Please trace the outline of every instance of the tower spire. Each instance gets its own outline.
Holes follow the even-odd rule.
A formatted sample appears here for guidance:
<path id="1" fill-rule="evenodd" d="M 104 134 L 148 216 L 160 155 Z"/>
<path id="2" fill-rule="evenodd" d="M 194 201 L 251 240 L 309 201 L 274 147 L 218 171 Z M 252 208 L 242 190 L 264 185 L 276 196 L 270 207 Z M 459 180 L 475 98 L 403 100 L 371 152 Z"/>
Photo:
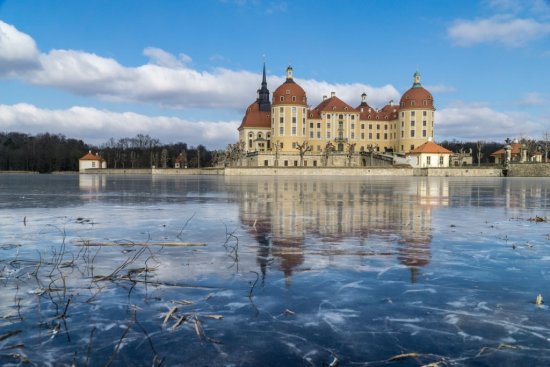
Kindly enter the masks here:
<path id="1" fill-rule="evenodd" d="M 258 102 L 260 107 L 260 111 L 267 112 L 271 110 L 271 106 L 270 99 L 269 95 L 270 93 L 267 87 L 266 72 L 266 67 L 265 58 L 264 60 L 263 67 L 263 71 L 261 87 L 258 91 Z"/>
<path id="2" fill-rule="evenodd" d="M 267 88 L 266 75 L 266 64 L 264 59 L 263 68 L 263 73 L 262 84 L 262 88 L 265 87 Z"/>

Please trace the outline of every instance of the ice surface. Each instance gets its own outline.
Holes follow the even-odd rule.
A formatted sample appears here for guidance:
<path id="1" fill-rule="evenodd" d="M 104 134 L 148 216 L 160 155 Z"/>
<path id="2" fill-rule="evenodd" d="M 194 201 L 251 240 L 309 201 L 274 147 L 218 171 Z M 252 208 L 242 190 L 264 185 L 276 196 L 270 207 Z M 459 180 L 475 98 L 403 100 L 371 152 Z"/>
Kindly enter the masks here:
<path id="1" fill-rule="evenodd" d="M 0 175 L 0 364 L 17 364 L 28 360 L 38 365 L 105 365 L 111 358 L 114 365 L 152 365 L 283 366 L 322 365 L 338 360 L 341 365 L 390 365 L 389 358 L 404 353 L 417 353 L 418 357 L 402 361 L 409 366 L 442 361 L 449 365 L 549 365 L 550 332 L 548 306 L 534 304 L 538 293 L 550 300 L 548 261 L 550 257 L 550 223 L 529 221 L 533 216 L 550 217 L 550 178 L 386 178 L 184 177 L 81 175 Z"/>

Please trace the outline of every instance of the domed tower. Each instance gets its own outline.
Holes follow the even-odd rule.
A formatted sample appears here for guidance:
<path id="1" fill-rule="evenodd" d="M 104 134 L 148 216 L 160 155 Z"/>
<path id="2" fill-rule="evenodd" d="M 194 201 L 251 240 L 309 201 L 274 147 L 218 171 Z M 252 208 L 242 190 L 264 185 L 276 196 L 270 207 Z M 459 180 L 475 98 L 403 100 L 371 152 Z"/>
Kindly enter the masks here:
<path id="1" fill-rule="evenodd" d="M 417 70 L 413 76 L 413 84 L 411 88 L 402 95 L 400 103 L 398 130 L 398 151 L 403 152 L 408 152 L 429 140 L 434 138 L 434 112 L 435 110 L 433 98 L 430 92 L 421 86 L 421 75 Z"/>
<path id="2" fill-rule="evenodd" d="M 290 65 L 287 69 L 287 74 L 286 81 L 273 92 L 272 107 L 272 119 L 271 123 L 273 148 L 283 152 L 296 152 L 295 146 L 302 143 L 306 138 L 307 97 L 305 92 L 302 87 L 293 80 L 293 70 Z M 278 148 L 274 145 L 278 142 Z"/>

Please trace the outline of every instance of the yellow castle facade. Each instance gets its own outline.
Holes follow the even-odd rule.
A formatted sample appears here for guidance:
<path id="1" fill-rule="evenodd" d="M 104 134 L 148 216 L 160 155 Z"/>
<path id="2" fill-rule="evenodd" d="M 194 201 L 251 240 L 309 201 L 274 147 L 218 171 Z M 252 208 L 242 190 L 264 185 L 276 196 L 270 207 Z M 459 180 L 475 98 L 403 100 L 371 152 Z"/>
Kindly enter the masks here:
<path id="1" fill-rule="evenodd" d="M 418 71 L 413 75 L 413 86 L 401 96 L 399 104 L 395 104 L 391 101 L 379 110 L 368 105 L 366 92 L 360 96 L 360 102 L 355 108 L 342 100 L 333 92 L 312 109 L 309 105 L 306 92 L 294 79 L 292 66 L 287 68 L 285 82 L 275 89 L 271 100 L 267 86 L 264 64 L 262 83 L 256 100 L 247 109 L 239 129 L 239 144 L 246 158 L 246 166 L 364 166 L 369 164 L 368 155 L 383 153 L 388 155 L 402 156 L 434 138 L 434 101 L 432 95 L 421 84 L 421 77 Z"/>

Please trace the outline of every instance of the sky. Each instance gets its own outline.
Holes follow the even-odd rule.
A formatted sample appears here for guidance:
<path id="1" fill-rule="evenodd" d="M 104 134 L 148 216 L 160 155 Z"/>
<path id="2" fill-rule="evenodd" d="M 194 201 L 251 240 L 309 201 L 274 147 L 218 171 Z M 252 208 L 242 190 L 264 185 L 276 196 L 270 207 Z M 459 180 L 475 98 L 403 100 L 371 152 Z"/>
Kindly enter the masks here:
<path id="1" fill-rule="evenodd" d="M 268 87 L 272 93 L 283 81 L 287 66 L 292 64 L 295 79 L 306 91 L 309 104 L 313 107 L 332 92 L 352 106 L 359 106 L 361 93 L 366 92 L 370 106 L 380 108 L 391 100 L 397 103 L 404 92 L 411 87 L 415 70 L 421 73 L 423 86 L 433 94 L 436 108 L 435 140 L 502 141 L 506 138 L 540 138 L 550 127 L 550 0 L 324 0 L 203 0 L 199 1 L 143 0 L 0 0 L 0 132 L 16 131 L 30 134 L 57 133 L 100 146 L 109 140 L 148 134 L 164 143 L 185 142 L 192 147 L 201 144 L 211 149 L 221 149 L 238 139 L 237 129 L 248 105 L 255 100 L 264 60 L 266 64 Z"/>

